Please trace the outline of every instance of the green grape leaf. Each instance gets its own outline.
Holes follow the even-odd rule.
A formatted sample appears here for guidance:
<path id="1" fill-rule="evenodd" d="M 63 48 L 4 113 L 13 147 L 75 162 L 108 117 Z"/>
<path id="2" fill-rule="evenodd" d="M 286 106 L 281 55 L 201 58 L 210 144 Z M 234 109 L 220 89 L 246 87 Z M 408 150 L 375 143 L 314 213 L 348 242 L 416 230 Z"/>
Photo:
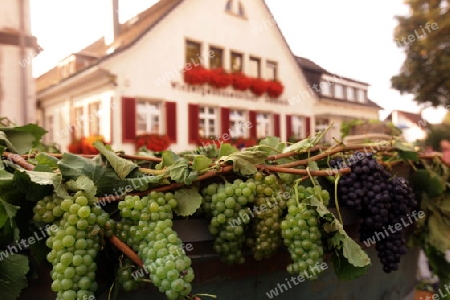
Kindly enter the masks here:
<path id="1" fill-rule="evenodd" d="M 20 154 L 24 154 L 30 151 L 34 147 L 38 145 L 42 137 L 47 131 L 41 127 L 35 124 L 28 124 L 24 126 L 12 127 L 0 127 L 0 138 L 6 145 L 10 151 Z"/>
<path id="2" fill-rule="evenodd" d="M 428 190 L 428 186 L 430 178 L 430 173 L 428 170 L 422 169 L 418 169 L 420 170 L 417 170 L 411 174 L 410 179 L 411 186 L 413 186 L 415 191 L 419 192 L 426 191 Z"/>
<path id="3" fill-rule="evenodd" d="M 15 223 L 14 224 L 14 219 L 18 210 L 21 208 L 18 206 L 13 205 L 0 198 L 0 227 L 1 229 L 5 225 L 7 220 L 9 219 L 9 223 L 11 227 L 14 227 Z"/>
<path id="4" fill-rule="evenodd" d="M 180 157 L 172 151 L 171 150 L 167 150 L 162 153 L 162 162 L 157 165 L 157 169 L 162 169 L 166 167 L 172 166 L 174 163 L 180 159 Z"/>
<path id="5" fill-rule="evenodd" d="M 58 166 L 58 159 L 47 154 L 43 153 L 39 153 L 35 158 L 35 159 L 37 163 L 36 167 L 43 166 L 47 166 L 52 169 L 56 169 Z"/>
<path id="6" fill-rule="evenodd" d="M 218 159 L 218 165 L 222 162 L 233 162 L 233 172 L 239 172 L 243 175 L 251 175 L 256 173 L 257 169 L 255 165 L 258 165 L 264 163 L 267 157 L 267 153 L 263 151 L 253 151 L 246 149 L 245 151 L 233 153 L 227 156 L 223 156 Z"/>
<path id="7" fill-rule="evenodd" d="M 8 256 L 2 255 L 0 258 L 0 299 L 7 300 L 17 300 L 22 290 L 28 285 L 27 281 L 26 276 L 29 270 L 29 266 L 28 257 L 24 255 L 20 254 L 16 254 Z"/>
<path id="8" fill-rule="evenodd" d="M 124 179 L 134 170 L 139 166 L 129 160 L 120 157 L 112 151 L 107 149 L 104 144 L 99 141 L 93 143 L 93 147 L 97 148 L 100 153 L 105 156 L 105 157 L 111 165 L 115 172 L 116 172 L 120 179 Z"/>
<path id="9" fill-rule="evenodd" d="M 220 146 L 218 156 L 219 157 L 231 155 L 233 153 L 238 152 L 238 149 L 230 144 L 228 143 L 222 143 Z"/>
<path id="10" fill-rule="evenodd" d="M 435 174 L 431 174 L 431 176 L 428 182 L 427 187 L 427 193 L 432 197 L 436 197 L 442 195 L 445 191 L 446 187 L 445 182 L 442 178 Z"/>
<path id="11" fill-rule="evenodd" d="M 447 250 L 450 250 L 450 240 L 448 237 L 450 234 L 450 229 L 444 222 L 441 215 L 437 212 L 433 210 L 433 214 L 431 214 L 428 221 L 429 227 L 429 242 L 435 249 L 441 251 L 444 255 Z"/>
<path id="12" fill-rule="evenodd" d="M 399 150 L 398 153 L 400 157 L 401 158 L 405 160 L 418 161 L 419 157 L 417 152 L 411 151 L 405 151 Z"/>
<path id="13" fill-rule="evenodd" d="M 212 161 L 211 159 L 203 155 L 198 155 L 194 157 L 194 158 L 192 166 L 198 173 L 200 173 L 206 169 L 211 165 Z"/>
<path id="14" fill-rule="evenodd" d="M 75 180 L 77 181 L 71 180 L 70 180 L 66 183 L 66 187 L 68 190 L 75 191 L 84 191 L 86 195 L 89 200 L 94 200 L 95 196 L 97 192 L 97 189 L 94 183 L 91 179 L 84 175 L 82 175 Z"/>
<path id="15" fill-rule="evenodd" d="M 177 206 L 174 211 L 179 215 L 185 217 L 189 216 L 195 213 L 201 205 L 202 201 L 202 197 L 194 187 L 190 189 L 180 189 L 175 192 L 174 197 L 177 202 Z"/>
<path id="16" fill-rule="evenodd" d="M 197 171 L 193 170 L 191 171 L 190 166 L 189 168 L 189 163 L 186 159 L 182 158 L 182 159 L 177 160 L 174 164 L 169 167 L 169 174 L 171 179 L 179 183 L 182 183 L 190 185 L 194 181 L 198 179 L 198 175 Z"/>
<path id="17" fill-rule="evenodd" d="M 367 272 L 371 265 L 367 265 L 362 267 L 357 267 L 349 263 L 347 259 L 343 256 L 342 250 L 338 250 L 334 252 L 331 257 L 331 260 L 333 264 L 336 276 L 341 280 L 352 280 L 357 278 L 367 273 Z"/>
<path id="18" fill-rule="evenodd" d="M 40 172 L 24 170 L 20 169 L 16 169 L 13 178 L 13 184 L 20 189 L 25 192 L 26 199 L 30 201 L 37 201 L 43 198 L 52 194 L 54 185 L 60 175 L 55 173 L 49 172 Z"/>

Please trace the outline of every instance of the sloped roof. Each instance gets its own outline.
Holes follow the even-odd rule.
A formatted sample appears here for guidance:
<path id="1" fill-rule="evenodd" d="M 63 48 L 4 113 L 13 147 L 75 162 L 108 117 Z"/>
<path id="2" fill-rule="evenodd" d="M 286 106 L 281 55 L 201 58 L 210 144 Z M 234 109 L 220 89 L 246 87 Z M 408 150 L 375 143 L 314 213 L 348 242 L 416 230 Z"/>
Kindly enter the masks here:
<path id="1" fill-rule="evenodd" d="M 150 30 L 163 19 L 184 0 L 160 0 L 155 4 L 123 24 L 120 24 L 120 33 L 111 45 L 107 45 L 102 37 L 78 52 L 71 54 L 92 58 L 91 64 L 82 69 L 78 70 L 68 78 L 63 79 L 59 78 L 57 67 L 55 67 L 40 76 L 36 79 L 36 87 L 38 92 L 42 91 L 67 79 L 82 71 L 95 65 L 109 57 L 119 53 L 135 44 L 138 41 Z"/>
<path id="2" fill-rule="evenodd" d="M 402 116 L 407 119 L 413 123 L 417 123 L 416 124 L 422 121 L 423 119 L 421 115 L 421 114 L 414 113 L 398 110 L 393 110 L 386 118 L 386 120 L 392 121 L 392 113 L 396 111 L 399 116 Z"/>

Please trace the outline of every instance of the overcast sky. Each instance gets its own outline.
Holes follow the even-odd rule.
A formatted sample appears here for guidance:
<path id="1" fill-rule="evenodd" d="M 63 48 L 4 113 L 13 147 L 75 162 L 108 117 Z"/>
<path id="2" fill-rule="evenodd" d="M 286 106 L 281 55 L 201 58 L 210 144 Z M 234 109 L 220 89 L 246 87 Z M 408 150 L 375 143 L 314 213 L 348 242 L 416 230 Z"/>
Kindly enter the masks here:
<path id="1" fill-rule="evenodd" d="M 376 0 L 316 0 L 310 1 L 292 0 L 288 1 L 266 0 L 278 24 L 293 52 L 297 55 L 309 58 L 329 71 L 339 75 L 370 83 L 369 98 L 388 110 L 397 109 L 417 112 L 419 108 L 410 100 L 411 96 L 401 96 L 397 91 L 390 89 L 390 78 L 398 73 L 404 58 L 403 52 L 397 48 L 393 36 L 393 31 L 396 25 L 394 16 L 407 14 L 408 9 L 401 0 L 380 1 Z M 106 0 L 30 0 L 32 33 L 38 38 L 38 42 L 45 50 L 33 61 L 33 72 L 35 77 L 56 65 L 59 60 L 91 43 L 103 35 L 105 22 L 99 16 L 105 15 Z M 119 0 L 120 14 L 120 22 L 124 22 L 158 1 L 156 0 Z M 431 123 L 439 122 L 442 114 L 429 110 L 425 116 Z"/>

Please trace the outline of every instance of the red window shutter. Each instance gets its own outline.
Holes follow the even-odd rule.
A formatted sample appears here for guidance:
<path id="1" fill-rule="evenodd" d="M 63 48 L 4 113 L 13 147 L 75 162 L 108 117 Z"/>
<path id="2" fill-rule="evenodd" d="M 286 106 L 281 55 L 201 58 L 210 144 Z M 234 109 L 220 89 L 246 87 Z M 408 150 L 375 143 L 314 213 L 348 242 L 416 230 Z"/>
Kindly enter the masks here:
<path id="1" fill-rule="evenodd" d="M 166 102 L 166 133 L 168 137 L 172 143 L 176 143 L 177 141 L 177 118 L 176 103 L 174 102 Z"/>
<path id="2" fill-rule="evenodd" d="M 278 114 L 273 114 L 274 130 L 274 136 L 282 138 L 280 136 L 280 115 Z"/>
<path id="3" fill-rule="evenodd" d="M 189 132 L 189 143 L 192 143 L 196 144 L 198 141 L 199 135 L 198 130 L 199 132 L 199 106 L 194 104 L 189 104 L 188 107 L 188 114 L 189 126 L 188 130 Z"/>
<path id="4" fill-rule="evenodd" d="M 229 134 L 230 124 L 230 109 L 225 107 L 222 107 L 221 110 L 221 130 L 222 136 L 225 134 Z"/>
<path id="5" fill-rule="evenodd" d="M 123 97 L 122 100 L 122 142 L 127 143 L 134 143 L 136 136 L 136 98 L 129 98 Z"/>
<path id="6" fill-rule="evenodd" d="M 304 118 L 305 120 L 305 131 L 306 137 L 310 136 L 311 132 L 311 121 L 310 117 L 306 117 Z"/>
<path id="7" fill-rule="evenodd" d="M 291 115 L 286 115 L 286 140 L 288 143 L 290 139 L 293 134 L 292 133 L 292 119 Z"/>
<path id="8" fill-rule="evenodd" d="M 249 113 L 249 121 L 252 127 L 250 129 L 250 137 L 253 138 L 257 138 L 257 113 L 254 111 L 250 110 Z"/>

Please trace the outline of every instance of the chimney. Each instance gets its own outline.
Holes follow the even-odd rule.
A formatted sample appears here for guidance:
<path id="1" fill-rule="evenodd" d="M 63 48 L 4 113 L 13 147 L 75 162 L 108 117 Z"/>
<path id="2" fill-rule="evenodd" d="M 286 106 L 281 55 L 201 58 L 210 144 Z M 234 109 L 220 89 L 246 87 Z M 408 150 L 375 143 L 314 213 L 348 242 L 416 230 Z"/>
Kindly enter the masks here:
<path id="1" fill-rule="evenodd" d="M 105 40 L 105 44 L 109 45 L 112 44 L 117 37 L 120 33 L 119 12 L 119 0 L 105 0 L 107 9 L 106 13 L 107 17 L 104 36 Z"/>

